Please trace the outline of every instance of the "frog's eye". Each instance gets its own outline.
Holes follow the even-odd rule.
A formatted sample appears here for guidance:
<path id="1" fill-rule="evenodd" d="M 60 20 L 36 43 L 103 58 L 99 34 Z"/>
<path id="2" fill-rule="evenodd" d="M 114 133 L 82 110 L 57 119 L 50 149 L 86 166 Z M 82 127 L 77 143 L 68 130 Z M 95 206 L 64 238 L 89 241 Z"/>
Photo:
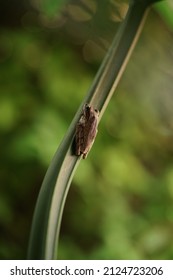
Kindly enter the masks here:
<path id="1" fill-rule="evenodd" d="M 87 104 L 85 106 L 86 111 L 87 110 L 88 110 L 92 107 Z"/>

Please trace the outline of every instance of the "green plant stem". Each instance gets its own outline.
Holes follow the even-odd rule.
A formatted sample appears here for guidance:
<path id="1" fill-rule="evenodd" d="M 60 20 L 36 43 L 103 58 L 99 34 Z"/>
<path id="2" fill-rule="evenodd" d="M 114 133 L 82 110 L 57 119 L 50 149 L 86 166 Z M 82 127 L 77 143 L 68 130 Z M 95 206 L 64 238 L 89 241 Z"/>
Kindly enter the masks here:
<path id="1" fill-rule="evenodd" d="M 158 0 L 148 1 L 140 0 L 138 1 L 134 1 L 130 7 L 125 19 L 122 24 L 99 70 L 88 94 L 82 103 L 71 124 L 48 169 L 40 191 L 36 206 L 32 226 L 28 254 L 29 259 L 57 259 L 57 252 L 59 233 L 64 205 L 71 181 L 76 168 L 81 159 L 75 156 L 72 149 L 76 123 L 81 113 L 81 108 L 85 103 L 89 103 L 100 111 L 100 119 L 109 102 L 111 97 L 114 92 L 137 40 L 143 24 L 148 6 Z"/>

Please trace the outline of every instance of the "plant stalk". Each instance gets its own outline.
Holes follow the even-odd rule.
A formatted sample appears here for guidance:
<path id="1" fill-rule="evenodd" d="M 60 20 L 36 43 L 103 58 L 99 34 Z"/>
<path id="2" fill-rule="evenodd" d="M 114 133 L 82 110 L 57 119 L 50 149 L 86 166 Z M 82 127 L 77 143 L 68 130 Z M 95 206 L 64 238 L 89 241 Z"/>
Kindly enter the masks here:
<path id="1" fill-rule="evenodd" d="M 38 198 L 34 214 L 30 238 L 28 253 L 28 259 L 57 259 L 57 254 L 58 242 L 61 222 L 65 201 L 73 175 L 81 158 L 74 155 L 73 146 L 76 122 L 77 122 L 80 116 L 82 107 L 85 103 L 89 103 L 100 111 L 99 122 L 110 100 L 113 93 L 114 93 L 123 72 L 141 31 L 149 5 L 158 1 L 150 0 L 146 1 L 142 0 L 137 1 L 133 1 L 130 6 L 124 21 L 123 21 L 117 34 L 98 72 L 91 88 L 83 101 L 72 122 L 50 165 L 43 182 Z"/>

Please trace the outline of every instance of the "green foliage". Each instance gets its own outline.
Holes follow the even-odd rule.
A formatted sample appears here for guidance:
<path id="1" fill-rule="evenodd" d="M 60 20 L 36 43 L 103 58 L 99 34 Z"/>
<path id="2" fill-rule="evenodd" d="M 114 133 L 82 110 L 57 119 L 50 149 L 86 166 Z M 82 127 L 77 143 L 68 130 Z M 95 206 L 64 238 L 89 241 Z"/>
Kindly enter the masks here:
<path id="1" fill-rule="evenodd" d="M 118 95 L 112 99 L 99 127 L 99 132 L 94 145 L 87 159 L 82 161 L 73 181 L 68 197 L 63 218 L 60 242 L 59 259 L 172 259 L 173 255 L 172 227 L 173 215 L 173 197 L 172 122 L 172 62 L 170 50 L 172 45 L 172 37 L 156 14 L 152 13 L 148 20 L 141 38 L 130 63 L 118 88 Z M 21 29 L 11 30 L 4 27 L 1 31 L 0 80 L 0 112 L 1 152 L 0 175 L 1 179 L 0 196 L 0 223 L 1 227 L 0 244 L 0 259 L 19 259 L 26 258 L 26 254 L 33 211 L 40 186 L 49 163 L 73 116 L 87 90 L 94 76 L 96 65 L 88 64 L 82 58 L 82 49 L 65 40 L 61 32 L 57 35 L 42 29 L 36 31 L 31 28 L 29 32 Z"/>
<path id="2" fill-rule="evenodd" d="M 173 16 L 172 18 L 173 10 L 173 5 L 172 0 L 167 0 L 167 1 L 157 4 L 155 7 L 159 12 L 162 16 L 163 18 L 167 23 L 170 27 L 171 30 L 173 26 Z"/>
<path id="3" fill-rule="evenodd" d="M 40 13 L 49 18 L 54 18 L 60 11 L 60 10 L 64 4 L 65 4 L 66 0 L 42 0 L 38 1 L 37 0 L 33 1 L 34 6 L 40 11 Z"/>

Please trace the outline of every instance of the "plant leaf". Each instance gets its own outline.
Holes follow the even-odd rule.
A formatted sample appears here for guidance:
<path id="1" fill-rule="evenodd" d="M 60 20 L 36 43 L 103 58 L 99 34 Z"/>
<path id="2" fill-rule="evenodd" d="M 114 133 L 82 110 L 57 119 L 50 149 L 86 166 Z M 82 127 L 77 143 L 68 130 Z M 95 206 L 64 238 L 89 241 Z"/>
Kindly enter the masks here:
<path id="1" fill-rule="evenodd" d="M 136 0 L 138 1 L 133 1 L 125 18 L 98 72 L 89 92 L 82 103 L 73 120 L 47 171 L 45 178 L 43 182 L 37 202 L 35 211 L 33 221 L 28 254 L 28 259 L 56 259 L 57 255 L 58 240 L 62 215 L 65 201 L 73 175 L 80 161 L 80 157 L 75 157 L 73 150 L 73 145 L 76 123 L 80 116 L 82 108 L 85 103 L 89 103 L 100 111 L 99 121 L 100 120 L 109 102 L 111 97 L 115 90 L 121 77 L 126 65 L 140 33 L 145 17 L 148 6 L 152 3 L 157 2 L 157 0 Z"/>

